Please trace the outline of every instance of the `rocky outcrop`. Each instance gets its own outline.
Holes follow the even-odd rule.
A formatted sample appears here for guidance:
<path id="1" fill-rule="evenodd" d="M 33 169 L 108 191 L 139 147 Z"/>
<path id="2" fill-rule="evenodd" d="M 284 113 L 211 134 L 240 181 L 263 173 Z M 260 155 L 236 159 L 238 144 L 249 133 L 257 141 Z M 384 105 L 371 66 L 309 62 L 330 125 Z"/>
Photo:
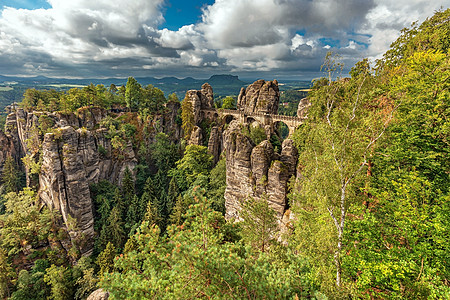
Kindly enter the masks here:
<path id="1" fill-rule="evenodd" d="M 262 141 L 259 145 L 255 145 L 251 139 L 243 133 L 242 127 L 248 124 L 240 124 L 236 121 L 232 121 L 227 129 L 224 133 L 224 146 L 226 150 L 226 179 L 227 183 L 225 195 L 226 218 L 230 219 L 234 218 L 239 220 L 239 213 L 241 205 L 241 201 L 251 201 L 256 198 L 268 200 L 269 204 L 275 211 L 280 221 L 287 207 L 288 180 L 295 174 L 298 155 L 292 141 L 288 139 L 283 142 L 281 154 L 276 153 L 271 143 L 267 140 Z"/>
<path id="2" fill-rule="evenodd" d="M 307 111 L 311 104 L 308 98 L 304 98 L 302 99 L 301 99 L 298 105 L 297 114 L 298 117 L 302 118 L 306 118 L 307 116 Z"/>
<path id="3" fill-rule="evenodd" d="M 17 158 L 18 160 L 18 155 L 16 154 L 16 150 L 13 141 L 2 131 L 0 131 L 0 146 L 1 144 L 0 151 L 0 165 L 3 166 L 6 159 L 11 156 L 12 157 L 16 160 L 16 163 L 18 163 Z"/>
<path id="4" fill-rule="evenodd" d="M 12 155 L 18 163 L 27 155 L 37 163 L 40 155 L 42 159 L 42 166 L 35 183 L 30 178 L 29 170 L 25 167 L 28 185 L 34 184 L 39 188 L 38 193 L 42 201 L 52 209 L 59 211 L 61 216 L 61 225 L 69 232 L 70 240 L 64 245 L 68 250 L 74 243 L 83 254 L 88 254 L 92 251 L 94 235 L 93 223 L 92 202 L 90 196 L 89 185 L 100 180 L 107 180 L 120 185 L 126 168 L 133 170 L 137 162 L 131 143 L 127 144 L 120 154 L 120 158 L 115 154 L 106 128 L 98 128 L 101 121 L 107 114 L 104 109 L 93 107 L 81 108 L 75 113 L 27 112 L 20 108 L 16 108 L 13 112 L 8 115 L 4 134 L 0 131 L 0 142 L 4 150 L 0 152 L 0 166 L 8 155 Z M 51 128 L 50 132 L 43 135 L 44 127 Z"/>
<path id="5" fill-rule="evenodd" d="M 272 114 L 276 114 L 278 110 L 280 94 L 278 86 L 278 82 L 275 80 L 271 81 L 259 80 L 253 83 L 246 88 L 242 88 L 238 97 L 237 105 L 237 109 L 245 112 L 246 113 L 254 113 L 258 112 Z"/>
<path id="6" fill-rule="evenodd" d="M 94 235 L 92 202 L 90 196 L 89 185 L 96 177 L 98 180 L 99 170 L 95 165 L 98 161 L 98 152 L 93 150 L 94 144 L 94 140 L 90 133 L 84 133 L 77 131 L 72 127 L 68 126 L 58 129 L 58 134 L 52 133 L 46 133 L 42 149 L 43 157 L 42 167 L 39 176 L 40 187 L 39 192 L 40 198 L 52 209 L 60 212 L 72 241 L 78 244 L 82 254 L 89 254 L 92 250 L 93 241 Z"/>
<path id="7" fill-rule="evenodd" d="M 167 113 L 161 117 L 162 121 L 161 125 L 164 129 L 164 131 L 169 137 L 172 141 L 177 142 L 181 141 L 182 136 L 181 123 L 177 122 L 179 113 L 181 106 L 180 102 L 176 101 L 169 101 L 166 105 Z"/>
<path id="8" fill-rule="evenodd" d="M 193 130 L 192 130 L 190 138 L 188 142 L 189 145 L 202 145 L 203 143 L 203 138 L 202 129 L 198 126 L 194 126 Z"/>
<path id="9" fill-rule="evenodd" d="M 219 160 L 223 149 L 222 136 L 222 132 L 220 127 L 216 126 L 215 126 L 211 128 L 211 130 L 210 135 L 208 143 L 208 151 L 213 157 L 213 164 L 215 165 Z"/>
<path id="10" fill-rule="evenodd" d="M 109 292 L 105 291 L 104 290 L 100 288 L 91 293 L 86 300 L 105 300 L 109 299 Z"/>
<path id="11" fill-rule="evenodd" d="M 283 216 L 288 208 L 287 200 L 288 188 L 288 182 L 292 176 L 296 176 L 296 168 L 298 156 L 297 150 L 292 140 L 288 139 L 283 141 L 280 154 L 275 150 L 269 139 L 275 133 L 273 124 L 243 123 L 232 121 L 227 129 L 223 134 L 224 146 L 226 153 L 226 177 L 227 183 L 225 195 L 226 218 L 240 220 L 239 214 L 241 207 L 241 201 L 252 201 L 252 199 L 265 199 L 276 212 L 281 229 Z M 241 90 L 238 100 L 238 109 L 246 113 L 253 113 L 276 114 L 278 109 L 279 97 L 278 84 L 276 80 L 270 81 L 258 80 L 246 88 Z M 265 132 L 267 139 L 256 145 L 247 134 L 253 126 L 261 126 L 261 130 Z"/>
<path id="12" fill-rule="evenodd" d="M 213 109 L 214 107 L 213 88 L 207 83 L 202 85 L 202 90 L 191 90 L 187 91 L 184 101 L 191 101 L 192 105 L 194 117 L 194 123 L 198 126 L 203 119 L 203 115 L 201 110 L 206 109 Z"/>

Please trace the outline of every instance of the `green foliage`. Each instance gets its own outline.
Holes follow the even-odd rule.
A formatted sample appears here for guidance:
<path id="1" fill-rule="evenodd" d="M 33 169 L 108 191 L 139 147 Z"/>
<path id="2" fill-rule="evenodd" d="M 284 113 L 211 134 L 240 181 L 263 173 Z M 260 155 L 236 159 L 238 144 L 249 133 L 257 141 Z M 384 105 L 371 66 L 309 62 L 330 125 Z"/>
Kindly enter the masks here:
<path id="1" fill-rule="evenodd" d="M 6 214 L 0 216 L 0 221 L 3 225 L 0 228 L 0 246 L 7 251 L 8 256 L 13 256 L 20 253 L 29 254 L 28 246 L 37 247 L 42 241 L 46 241 L 51 233 L 53 216 L 47 208 L 43 208 L 40 212 L 40 206 L 37 202 L 35 193 L 29 189 L 25 189 L 17 193 L 10 193 L 5 196 L 6 202 Z"/>
<path id="2" fill-rule="evenodd" d="M 176 169 L 171 169 L 168 176 L 174 177 L 177 182 L 178 187 L 182 190 L 185 190 L 192 185 L 199 175 L 208 175 L 212 164 L 212 156 L 208 153 L 208 149 L 204 146 L 192 145 L 187 145 L 183 158 L 176 162 Z"/>
<path id="3" fill-rule="evenodd" d="M 19 188 L 19 176 L 15 161 L 14 160 L 11 156 L 8 156 L 5 160 L 2 171 L 2 175 L 1 179 L 5 189 L 5 193 L 14 192 L 18 192 Z"/>
<path id="4" fill-rule="evenodd" d="M 55 124 L 54 120 L 48 116 L 44 114 L 43 114 L 38 118 L 39 128 L 41 132 L 41 134 L 46 134 L 44 133 L 50 132 L 50 130 Z"/>
<path id="5" fill-rule="evenodd" d="M 72 278 L 72 274 L 71 269 L 67 267 L 61 266 L 52 265 L 51 267 L 46 270 L 44 277 L 44 281 L 50 286 L 51 290 L 49 299 L 60 300 L 66 300 L 73 299 L 74 294 L 74 290 Z"/>
<path id="6" fill-rule="evenodd" d="M 251 139 L 255 145 L 259 144 L 263 141 L 267 139 L 267 136 L 265 132 L 264 128 L 258 125 L 254 126 L 254 124 L 250 124 L 252 125 L 242 127 L 242 133 Z"/>
<path id="7" fill-rule="evenodd" d="M 0 298 L 7 298 L 10 294 L 10 288 L 11 280 L 14 275 L 14 272 L 7 259 L 7 252 L 0 248 Z"/>
<path id="8" fill-rule="evenodd" d="M 393 182 L 384 182 L 383 188 L 372 190 L 373 195 L 377 200 L 375 209 L 358 212 L 361 217 L 353 219 L 349 224 L 348 244 L 353 245 L 354 250 L 344 259 L 343 266 L 354 281 L 354 286 L 357 295 L 367 294 L 386 299 L 447 299 L 450 295 L 450 287 L 442 284 L 443 280 L 449 276 L 450 266 L 448 259 L 449 247 L 447 242 L 450 237 L 449 233 L 450 215 L 449 197 L 444 197 L 440 192 L 436 193 L 431 182 L 419 176 L 417 172 L 403 174 Z"/>
<path id="9" fill-rule="evenodd" d="M 131 77 L 129 77 L 126 85 L 125 96 L 125 101 L 127 106 L 130 110 L 134 110 L 137 109 L 142 99 L 142 90 L 141 85 L 137 82 L 135 78 Z"/>
<path id="10" fill-rule="evenodd" d="M 116 249 L 113 243 L 109 242 L 108 243 L 104 251 L 98 256 L 97 260 L 97 264 L 99 267 L 99 271 L 98 273 L 101 278 L 105 273 L 113 272 L 114 268 L 114 258 L 116 255 Z"/>
<path id="11" fill-rule="evenodd" d="M 160 132 L 156 134 L 154 142 L 150 146 L 151 157 L 154 161 L 157 168 L 161 171 L 165 173 L 169 170 L 175 166 L 175 163 L 179 158 L 178 146 L 172 142 L 169 138 L 165 133 Z"/>
<path id="12" fill-rule="evenodd" d="M 99 240 L 102 244 L 111 243 L 117 248 L 121 248 L 124 244 L 126 235 L 125 233 L 123 220 L 120 213 L 118 206 L 117 205 L 112 209 L 108 218 L 101 231 Z"/>
<path id="13" fill-rule="evenodd" d="M 266 197 L 262 197 L 260 198 L 250 198 L 241 202 L 241 208 L 240 216 L 243 220 L 241 223 L 243 239 L 254 248 L 261 252 L 266 252 L 272 240 L 276 239 L 276 234 L 278 230 L 277 219 L 275 211 L 270 207 Z"/>
<path id="14" fill-rule="evenodd" d="M 334 261 L 336 274 L 335 281 L 337 286 L 341 286 L 341 256 L 343 249 L 342 241 L 346 233 L 344 229 L 349 208 L 358 203 L 359 197 L 359 185 L 364 178 L 363 173 L 375 143 L 383 134 L 387 123 L 391 120 L 393 108 L 388 104 L 379 101 L 384 97 L 371 89 L 377 81 L 366 64 L 358 65 L 351 79 L 332 82 L 333 72 L 341 68 L 340 64 L 333 65 L 335 59 L 328 55 L 325 64 L 328 74 L 328 78 L 316 82 L 309 95 L 312 105 L 309 110 L 307 123 L 293 136 L 300 149 L 299 163 L 302 167 L 302 179 L 298 183 L 291 202 L 294 210 L 299 219 L 298 226 L 295 230 L 300 247 L 311 257 L 316 257 L 317 267 L 324 283 L 331 278 L 329 264 Z M 316 222 L 322 222 L 319 227 Z M 311 248 L 316 244 L 318 248 Z"/>
<path id="15" fill-rule="evenodd" d="M 50 288 L 44 280 L 46 269 L 50 267 L 49 262 L 41 259 L 36 261 L 31 271 L 25 270 L 20 270 L 17 281 L 15 285 L 15 292 L 11 295 L 11 299 L 24 300 L 43 299 L 47 299 L 50 295 Z"/>
<path id="16" fill-rule="evenodd" d="M 194 128 L 195 124 L 194 117 L 194 113 L 191 101 L 187 98 L 185 98 L 182 102 L 181 108 L 182 110 L 181 114 L 182 122 L 182 128 L 184 132 L 185 138 L 185 139 L 189 139 L 192 131 Z"/>
<path id="17" fill-rule="evenodd" d="M 105 274 L 100 284 L 101 287 L 109 291 L 114 298 L 139 299 L 169 299 L 190 298 L 202 296 L 217 299 L 244 298 L 259 299 L 264 298 L 291 299 L 296 296 L 303 298 L 313 294 L 313 290 L 308 278 L 309 270 L 305 262 L 288 252 L 284 252 L 283 259 L 274 259 L 278 256 L 267 253 L 256 257 L 250 255 L 249 249 L 234 240 L 227 239 L 236 234 L 236 226 L 226 222 L 221 214 L 211 209 L 209 203 L 198 191 L 194 191 L 194 205 L 186 212 L 186 221 L 180 226 L 169 226 L 167 237 L 162 237 L 158 228 L 144 221 L 134 238 L 136 248 L 122 255 L 115 260 L 116 272 Z"/>
<path id="18" fill-rule="evenodd" d="M 234 109 L 236 108 L 235 103 L 235 99 L 233 97 L 229 96 L 228 96 L 223 99 L 222 106 L 223 109 Z"/>
<path id="19" fill-rule="evenodd" d="M 224 197 L 226 186 L 226 162 L 224 156 L 211 171 L 210 175 L 210 179 L 208 193 L 208 197 L 211 202 L 211 207 L 215 210 L 225 215 L 225 201 Z"/>
<path id="20" fill-rule="evenodd" d="M 450 31 L 450 21 L 449 23 L 450 9 L 436 11 L 434 15 L 423 22 L 420 26 L 416 23 L 412 24 L 411 28 L 405 28 L 402 30 L 402 34 L 395 42 L 391 44 L 391 48 L 386 52 L 382 60 L 377 63 L 383 68 L 389 69 L 402 63 L 403 61 L 417 52 L 421 52 L 429 50 L 436 50 L 442 53 L 447 53 L 450 45 L 448 38 Z"/>

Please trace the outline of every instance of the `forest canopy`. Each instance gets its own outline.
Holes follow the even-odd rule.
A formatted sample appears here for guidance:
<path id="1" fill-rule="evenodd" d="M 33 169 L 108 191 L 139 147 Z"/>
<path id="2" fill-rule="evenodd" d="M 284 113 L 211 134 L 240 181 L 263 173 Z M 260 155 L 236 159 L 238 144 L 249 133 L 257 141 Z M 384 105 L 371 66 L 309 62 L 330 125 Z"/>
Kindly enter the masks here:
<path id="1" fill-rule="evenodd" d="M 206 146 L 189 144 L 184 134 L 165 130 L 165 114 L 173 114 L 174 124 L 190 132 L 194 129 L 192 106 L 173 95 L 167 96 L 152 85 L 143 87 L 131 76 L 125 86 L 89 86 L 64 92 L 27 89 L 20 107 L 29 112 L 82 113 L 93 107 L 108 110 L 108 114 L 93 128 L 103 130 L 110 141 L 112 150 L 99 145 L 97 156 L 124 162 L 130 148 L 136 153 L 136 168 L 126 168 L 116 185 L 105 179 L 90 185 L 89 190 L 93 203 L 95 241 L 91 255 L 81 256 L 77 223 L 69 219 L 70 228 L 63 229 L 59 212 L 41 203 L 37 184 L 42 165 L 42 142 L 38 139 L 48 133 L 58 138 L 52 119 L 44 114 L 36 114 L 40 125 L 27 134 L 30 152 L 21 162 L 6 158 L 1 174 L 0 221 L 0 299 L 85 299 L 98 288 L 108 291 L 111 299 L 184 299 L 201 298 L 224 299 L 450 299 L 450 100 L 450 58 L 449 51 L 450 9 L 439 11 L 422 23 L 405 29 L 386 54 L 377 62 L 362 60 L 353 66 L 348 77 L 343 77 L 340 57 L 330 52 L 325 58 L 322 78 L 315 80 L 307 96 L 311 104 L 304 124 L 291 136 L 299 153 L 297 172 L 300 176 L 290 181 L 289 205 L 290 227 L 280 236 L 274 211 L 266 200 L 246 201 L 242 206 L 241 222 L 226 221 L 224 192 L 227 186 L 227 161 L 223 153 L 216 162 Z M 235 108 L 234 98 L 223 99 L 224 108 Z M 267 137 L 263 129 L 258 135 L 249 133 L 259 143 Z M 210 134 L 213 125 L 204 123 L 205 131 Z M 27 188 L 25 183 L 22 165 L 27 169 Z M 285 99 L 290 103 L 292 94 L 286 92 Z M 293 113 L 289 103 L 285 112 Z"/>

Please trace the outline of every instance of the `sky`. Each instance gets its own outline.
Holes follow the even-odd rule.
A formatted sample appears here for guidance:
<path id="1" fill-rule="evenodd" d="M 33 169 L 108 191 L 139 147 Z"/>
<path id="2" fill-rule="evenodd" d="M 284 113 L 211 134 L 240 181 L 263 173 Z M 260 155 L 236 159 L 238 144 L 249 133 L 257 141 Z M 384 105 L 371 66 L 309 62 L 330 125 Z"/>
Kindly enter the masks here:
<path id="1" fill-rule="evenodd" d="M 347 70 L 356 62 L 364 58 L 374 61 L 382 56 L 389 46 L 400 34 L 400 30 L 416 21 L 421 22 L 441 8 L 446 9 L 450 7 L 450 0 L 214 0 L 53 0 L 0 0 L 0 75 L 25 76 L 40 76 L 74 78 L 139 77 L 144 76 L 161 77 L 165 76 L 207 78 L 214 74 L 231 74 L 246 78 L 310 80 L 321 75 L 320 67 L 327 52 L 332 51 L 340 55 Z"/>

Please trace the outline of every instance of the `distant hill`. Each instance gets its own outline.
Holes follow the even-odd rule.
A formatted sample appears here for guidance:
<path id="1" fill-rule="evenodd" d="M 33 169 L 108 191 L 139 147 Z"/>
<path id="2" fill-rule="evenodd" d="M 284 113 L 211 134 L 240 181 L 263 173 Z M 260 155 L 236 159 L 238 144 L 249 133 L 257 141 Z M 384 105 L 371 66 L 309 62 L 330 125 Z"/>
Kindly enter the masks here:
<path id="1" fill-rule="evenodd" d="M 42 76 L 28 77 L 6 76 L 0 75 L 0 112 L 2 112 L 5 106 L 15 101 L 17 102 L 21 101 L 24 91 L 29 88 L 44 89 L 66 90 L 92 84 L 96 85 L 102 84 L 108 87 L 112 84 L 117 86 L 126 85 L 127 78 L 112 78 L 100 79 L 96 78 L 84 79 L 53 78 Z M 172 93 L 176 93 L 179 99 L 183 99 L 186 91 L 194 89 L 198 90 L 206 81 L 212 86 L 215 96 L 221 97 L 228 96 L 237 96 L 242 89 L 255 80 L 250 80 L 246 81 L 240 80 L 238 76 L 226 74 L 214 75 L 207 79 L 199 79 L 188 77 L 180 79 L 175 77 L 166 77 L 162 78 L 148 77 L 136 77 L 136 79 L 141 85 L 146 86 L 150 84 L 162 90 L 166 96 Z M 310 82 L 302 82 L 294 81 L 292 82 L 280 83 L 280 90 L 296 89 L 300 87 L 308 87 Z"/>

